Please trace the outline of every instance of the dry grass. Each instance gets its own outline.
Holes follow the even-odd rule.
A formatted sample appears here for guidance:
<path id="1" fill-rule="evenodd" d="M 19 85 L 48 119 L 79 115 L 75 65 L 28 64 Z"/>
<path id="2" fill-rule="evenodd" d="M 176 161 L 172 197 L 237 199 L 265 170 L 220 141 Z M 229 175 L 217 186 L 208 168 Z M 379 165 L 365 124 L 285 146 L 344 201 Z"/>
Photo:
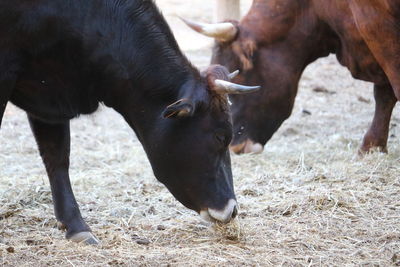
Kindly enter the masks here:
<path id="1" fill-rule="evenodd" d="M 211 226 L 203 224 L 197 215 L 174 200 L 164 187 L 156 181 L 141 147 L 135 136 L 119 115 L 108 109 L 102 109 L 94 115 L 80 118 L 72 122 L 71 176 L 74 190 L 84 216 L 102 242 L 100 247 L 86 246 L 65 241 L 60 231 L 56 228 L 48 182 L 25 116 L 21 111 L 10 105 L 7 110 L 0 136 L 0 265 L 9 266 L 55 265 L 60 266 L 149 266 L 162 265 L 185 266 L 379 266 L 400 265 L 400 146 L 398 140 L 399 109 L 395 110 L 391 128 L 388 155 L 376 153 L 360 159 L 355 156 L 362 137 L 372 119 L 373 105 L 371 85 L 353 80 L 345 69 L 338 66 L 334 58 L 330 57 L 311 65 L 304 74 L 293 114 L 269 143 L 264 154 L 257 156 L 233 156 L 235 184 L 240 210 L 239 220 L 228 226 Z M 158 0 L 181 40 L 190 33 L 171 15 L 175 6 L 167 4 L 180 4 L 177 12 L 187 11 L 187 16 L 210 18 L 211 1 L 205 1 L 202 8 L 196 11 L 192 6 L 201 5 L 201 1 Z M 206 43 L 204 48 L 193 49 L 184 45 L 193 61 L 202 67 L 208 63 L 209 51 Z M 307 115 L 304 110 L 310 111 L 312 115 Z"/>

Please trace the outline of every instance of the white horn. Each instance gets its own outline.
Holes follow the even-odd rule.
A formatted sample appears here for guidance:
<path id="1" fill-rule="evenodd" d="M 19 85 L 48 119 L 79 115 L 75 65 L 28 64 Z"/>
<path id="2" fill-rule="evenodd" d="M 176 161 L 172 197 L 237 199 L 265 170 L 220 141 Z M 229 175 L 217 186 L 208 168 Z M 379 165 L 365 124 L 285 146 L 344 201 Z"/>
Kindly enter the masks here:
<path id="1" fill-rule="evenodd" d="M 222 80 L 216 79 L 214 82 L 215 87 L 214 88 L 215 91 L 222 94 L 242 94 L 254 92 L 260 89 L 260 86 L 246 86 L 237 84 Z"/>
<path id="2" fill-rule="evenodd" d="M 185 19 L 181 17 L 180 18 L 181 20 L 191 28 L 196 31 L 206 36 L 215 38 L 219 41 L 226 42 L 230 41 L 234 39 L 237 33 L 237 29 L 235 25 L 229 22 L 218 23 L 212 24 L 200 23 Z"/>
<path id="3" fill-rule="evenodd" d="M 233 72 L 228 75 L 229 79 L 231 80 L 235 78 L 239 73 L 239 70 L 237 70 Z"/>

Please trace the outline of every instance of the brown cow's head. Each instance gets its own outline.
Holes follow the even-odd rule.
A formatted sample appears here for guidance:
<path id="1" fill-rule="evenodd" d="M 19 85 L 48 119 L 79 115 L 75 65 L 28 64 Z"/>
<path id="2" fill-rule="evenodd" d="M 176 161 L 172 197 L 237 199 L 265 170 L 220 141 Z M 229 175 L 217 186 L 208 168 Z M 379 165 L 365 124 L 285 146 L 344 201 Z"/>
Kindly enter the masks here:
<path id="1" fill-rule="evenodd" d="M 232 126 L 227 95 L 251 92 L 259 89 L 258 85 L 254 87 L 243 86 L 229 82 L 232 76 L 225 67 L 215 65 L 210 67 L 196 80 L 186 82 L 181 89 L 183 93 L 177 101 L 164 108 L 156 122 L 157 126 L 153 128 L 144 141 L 144 146 L 152 164 L 155 175 L 183 205 L 200 213 L 201 217 L 207 220 L 215 220 L 225 222 L 236 216 L 237 210 L 232 178 L 230 158 L 228 147 L 232 138 Z"/>
<path id="2" fill-rule="evenodd" d="M 275 1 L 256 1 L 248 15 L 241 22 L 231 21 L 214 24 L 207 24 L 194 22 L 183 19 L 186 24 L 197 32 L 215 39 L 212 58 L 212 64 L 220 64 L 232 71 L 238 69 L 241 73 L 232 81 L 249 85 L 261 85 L 261 89 L 256 93 L 248 95 L 236 95 L 231 97 L 232 104 L 233 130 L 234 134 L 231 149 L 236 153 L 257 153 L 262 152 L 264 146 L 283 122 L 291 113 L 297 91 L 298 82 L 302 72 L 306 65 L 306 61 L 314 60 L 312 47 L 308 49 L 305 45 L 309 45 L 308 39 L 315 39 L 310 30 L 314 24 L 313 20 L 301 20 L 297 16 L 303 16 L 306 11 L 298 11 L 296 1 L 279 1 L 279 10 L 275 10 L 276 6 Z M 297 31 L 292 31 L 299 26 L 303 26 Z"/>

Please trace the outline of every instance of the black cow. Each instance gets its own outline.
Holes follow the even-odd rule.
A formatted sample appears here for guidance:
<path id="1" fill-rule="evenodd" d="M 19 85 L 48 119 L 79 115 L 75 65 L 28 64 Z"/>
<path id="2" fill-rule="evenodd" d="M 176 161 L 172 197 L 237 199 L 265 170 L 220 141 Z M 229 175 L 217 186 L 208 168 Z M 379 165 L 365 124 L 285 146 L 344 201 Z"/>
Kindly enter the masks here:
<path id="1" fill-rule="evenodd" d="M 50 180 L 57 220 L 66 230 L 66 237 L 76 242 L 98 243 L 82 218 L 71 188 L 68 171 L 69 167 L 70 133 L 69 120 L 79 115 L 92 113 L 103 103 L 119 112 L 135 132 L 144 147 L 156 176 L 183 205 L 200 213 L 204 218 L 226 222 L 235 216 L 237 212 L 233 187 L 229 153 L 227 149 L 232 137 L 232 127 L 225 93 L 249 92 L 258 88 L 241 87 L 228 82 L 230 78 L 225 68 L 214 65 L 201 75 L 182 54 L 168 26 L 152 0 L 93 0 L 89 1 L 69 0 L 17 0 L 13 1 L 0 1 L 0 123 L 8 100 L 26 111 Z"/>

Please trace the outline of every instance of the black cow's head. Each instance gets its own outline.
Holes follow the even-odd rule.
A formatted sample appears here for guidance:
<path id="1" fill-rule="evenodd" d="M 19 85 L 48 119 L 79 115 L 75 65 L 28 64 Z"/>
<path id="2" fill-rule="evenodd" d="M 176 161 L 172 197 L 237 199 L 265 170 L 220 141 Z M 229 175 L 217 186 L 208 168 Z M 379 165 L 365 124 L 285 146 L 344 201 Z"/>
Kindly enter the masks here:
<path id="1" fill-rule="evenodd" d="M 232 127 L 227 94 L 237 94 L 255 91 L 260 87 L 247 87 L 228 82 L 237 73 L 231 74 L 223 66 L 211 66 L 197 79 L 188 81 L 182 86 L 180 95 L 174 102 L 160 110 L 159 114 L 155 121 L 156 127 L 151 127 L 145 138 L 141 138 L 156 176 L 183 205 L 198 212 L 205 219 L 226 222 L 237 215 L 237 207 L 232 178 L 230 157 L 228 147 L 232 138 Z"/>
<path id="2" fill-rule="evenodd" d="M 306 19 L 296 19 L 304 13 L 298 10 L 296 1 L 286 0 L 276 5 L 274 1 L 256 1 L 250 11 L 240 22 L 234 21 L 212 24 L 199 23 L 183 19 L 186 24 L 197 32 L 215 39 L 211 64 L 220 64 L 231 70 L 240 70 L 240 74 L 232 81 L 248 85 L 257 84 L 263 88 L 258 93 L 243 96 L 237 95 L 231 97 L 232 104 L 233 130 L 234 134 L 231 149 L 237 153 L 258 153 L 263 151 L 263 147 L 281 125 L 283 121 L 290 116 L 297 91 L 298 81 L 307 62 L 315 59 L 312 54 L 319 50 L 309 44 L 317 37 L 310 32 L 316 20 Z"/>

